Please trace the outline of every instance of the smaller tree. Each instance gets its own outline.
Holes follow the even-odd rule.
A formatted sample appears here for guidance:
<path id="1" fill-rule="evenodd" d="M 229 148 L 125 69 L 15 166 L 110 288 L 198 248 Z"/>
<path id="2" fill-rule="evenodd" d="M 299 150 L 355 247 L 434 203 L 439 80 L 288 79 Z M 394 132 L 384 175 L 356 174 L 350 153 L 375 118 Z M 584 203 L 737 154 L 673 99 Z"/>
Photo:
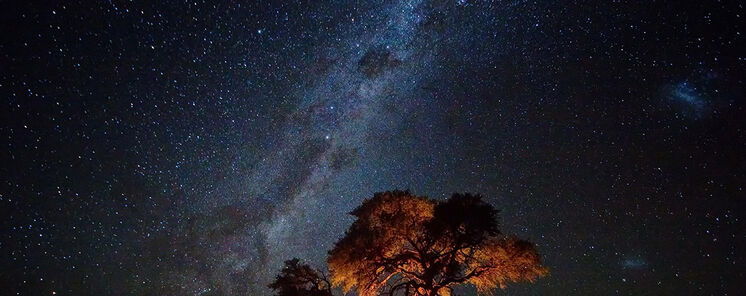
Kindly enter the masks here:
<path id="1" fill-rule="evenodd" d="M 274 280 L 268 287 L 276 291 L 276 296 L 332 296 L 331 288 L 331 284 L 324 273 L 316 270 L 307 264 L 301 264 L 299 259 L 295 258 L 284 262 L 284 266 Z"/>

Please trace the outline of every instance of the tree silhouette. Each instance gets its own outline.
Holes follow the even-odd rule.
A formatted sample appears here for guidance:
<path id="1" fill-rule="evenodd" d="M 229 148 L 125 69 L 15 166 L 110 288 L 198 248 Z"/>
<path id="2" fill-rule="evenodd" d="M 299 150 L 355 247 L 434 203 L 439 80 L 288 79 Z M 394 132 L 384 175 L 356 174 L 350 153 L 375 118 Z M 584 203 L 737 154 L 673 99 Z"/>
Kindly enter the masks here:
<path id="1" fill-rule="evenodd" d="M 299 259 L 295 258 L 284 262 L 284 266 L 281 271 L 276 277 L 274 281 L 267 286 L 276 291 L 278 296 L 332 296 L 331 284 L 325 275 L 306 264 L 301 264 Z"/>
<path id="2" fill-rule="evenodd" d="M 357 218 L 345 235 L 329 253 L 328 263 L 331 273 L 332 283 L 347 292 L 354 288 L 360 296 L 379 295 L 415 295 L 419 296 L 450 295 L 453 287 L 462 284 L 473 284 L 481 294 L 512 282 L 531 281 L 547 274 L 548 270 L 541 264 L 539 256 L 532 243 L 501 234 L 496 220 L 498 212 L 479 195 L 455 194 L 445 201 L 437 202 L 426 197 L 415 196 L 406 191 L 391 191 L 376 194 L 351 213 Z"/>

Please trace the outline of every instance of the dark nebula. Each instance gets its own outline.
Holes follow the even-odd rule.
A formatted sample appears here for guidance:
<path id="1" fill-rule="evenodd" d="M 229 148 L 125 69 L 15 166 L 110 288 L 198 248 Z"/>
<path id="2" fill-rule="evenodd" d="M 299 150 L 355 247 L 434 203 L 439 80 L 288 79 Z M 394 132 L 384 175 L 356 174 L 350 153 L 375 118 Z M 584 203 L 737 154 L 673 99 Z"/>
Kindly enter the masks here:
<path id="1" fill-rule="evenodd" d="M 360 71 L 365 74 L 369 78 L 374 78 L 380 75 L 385 70 L 389 68 L 393 68 L 399 65 L 401 61 L 400 61 L 393 56 L 392 52 L 386 49 L 371 49 L 364 54 L 358 63 Z"/>

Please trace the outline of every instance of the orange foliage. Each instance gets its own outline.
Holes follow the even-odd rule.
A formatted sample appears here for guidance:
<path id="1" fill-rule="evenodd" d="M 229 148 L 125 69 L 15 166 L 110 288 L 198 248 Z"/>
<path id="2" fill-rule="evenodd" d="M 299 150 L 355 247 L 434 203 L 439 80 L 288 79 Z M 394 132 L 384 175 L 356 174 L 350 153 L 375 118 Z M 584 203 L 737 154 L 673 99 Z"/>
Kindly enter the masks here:
<path id="1" fill-rule="evenodd" d="M 426 197 L 415 196 L 405 191 L 376 193 L 373 198 L 365 200 L 362 205 L 351 213 L 358 218 L 329 254 L 328 262 L 331 273 L 332 284 L 346 292 L 355 289 L 360 296 L 387 295 L 449 295 L 453 286 L 463 284 L 473 284 L 481 294 L 497 287 L 503 287 L 510 282 L 531 281 L 547 274 L 547 269 L 541 265 L 539 256 L 531 243 L 502 235 L 497 229 L 495 209 L 481 200 L 481 196 L 468 195 L 455 195 L 447 201 L 438 203 Z"/>

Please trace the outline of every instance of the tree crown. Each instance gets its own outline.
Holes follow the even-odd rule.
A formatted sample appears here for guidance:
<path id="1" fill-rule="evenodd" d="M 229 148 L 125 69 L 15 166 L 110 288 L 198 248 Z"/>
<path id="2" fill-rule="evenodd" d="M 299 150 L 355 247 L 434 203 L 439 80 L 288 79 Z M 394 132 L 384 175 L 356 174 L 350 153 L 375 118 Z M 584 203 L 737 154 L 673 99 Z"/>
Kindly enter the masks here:
<path id="1" fill-rule="evenodd" d="M 499 230 L 497 220 L 498 211 L 477 194 L 453 194 L 449 199 L 439 202 L 423 196 L 416 196 L 407 191 L 389 191 L 378 193 L 350 213 L 357 219 L 329 253 L 328 263 L 332 274 L 331 281 L 345 292 L 355 288 L 361 296 L 381 294 L 390 295 L 449 295 L 454 285 L 472 284 L 481 292 L 487 292 L 497 287 L 504 288 L 509 282 L 532 281 L 548 273 L 532 243 L 502 234 Z"/>

